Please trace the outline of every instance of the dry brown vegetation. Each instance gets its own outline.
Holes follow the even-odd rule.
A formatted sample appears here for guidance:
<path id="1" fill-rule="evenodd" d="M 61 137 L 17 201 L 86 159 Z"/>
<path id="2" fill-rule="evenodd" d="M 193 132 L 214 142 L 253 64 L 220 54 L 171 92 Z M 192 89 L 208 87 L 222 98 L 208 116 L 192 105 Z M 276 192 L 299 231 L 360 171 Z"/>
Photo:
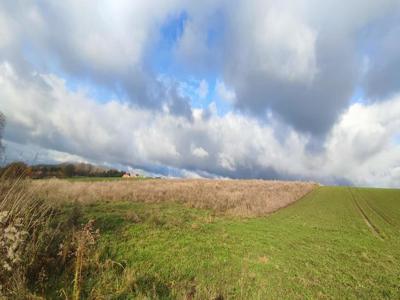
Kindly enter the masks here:
<path id="1" fill-rule="evenodd" d="M 25 178 L 24 174 L 19 174 L 16 178 L 12 168 L 5 170 L 0 176 L 0 299 L 45 299 L 44 295 L 49 283 L 49 275 L 59 274 L 67 270 L 67 276 L 73 273 L 72 288 L 67 284 L 60 291 L 64 299 L 80 299 L 83 272 L 91 262 L 91 252 L 99 235 L 99 231 L 94 228 L 94 221 L 90 220 L 87 224 L 80 224 L 80 212 L 75 209 L 67 214 L 51 204 L 32 185 L 32 181 Z M 65 219 L 56 219 L 56 217 L 63 215 Z"/>
<path id="2" fill-rule="evenodd" d="M 49 227 L 53 210 L 44 202 L 33 196 L 32 191 L 29 191 L 28 182 L 21 177 L 15 178 L 7 178 L 8 170 L 0 176 L 0 299 L 6 298 L 21 299 L 30 298 L 27 286 L 31 273 L 39 274 L 43 266 L 40 256 L 46 251 L 47 243 L 51 238 L 52 231 Z"/>
<path id="3" fill-rule="evenodd" d="M 131 201 L 155 203 L 160 202 L 178 202 L 194 208 L 211 209 L 218 213 L 245 217 L 266 215 L 290 204 L 304 196 L 318 186 L 315 182 L 297 182 L 254 180 L 161 180 L 128 180 L 93 182 L 83 182 L 52 179 L 32 182 L 34 189 L 44 197 L 52 201 L 78 201 L 84 203 L 103 201 Z"/>

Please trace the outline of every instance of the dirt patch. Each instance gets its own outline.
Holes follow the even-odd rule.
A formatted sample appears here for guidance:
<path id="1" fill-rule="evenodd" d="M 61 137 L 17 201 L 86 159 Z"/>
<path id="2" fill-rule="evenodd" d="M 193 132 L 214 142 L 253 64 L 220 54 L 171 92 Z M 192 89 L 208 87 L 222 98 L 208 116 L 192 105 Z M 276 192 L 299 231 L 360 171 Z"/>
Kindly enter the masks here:
<path id="1" fill-rule="evenodd" d="M 263 264 L 267 264 L 269 261 L 268 257 L 264 256 L 260 256 L 262 257 L 259 257 L 259 262 Z"/>

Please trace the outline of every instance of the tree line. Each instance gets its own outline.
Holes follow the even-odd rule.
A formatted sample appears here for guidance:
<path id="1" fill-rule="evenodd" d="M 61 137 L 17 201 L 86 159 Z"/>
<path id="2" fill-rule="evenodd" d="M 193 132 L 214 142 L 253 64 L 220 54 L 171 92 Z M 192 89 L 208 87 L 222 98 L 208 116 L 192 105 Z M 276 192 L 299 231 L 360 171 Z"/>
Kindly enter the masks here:
<path id="1" fill-rule="evenodd" d="M 30 170 L 31 174 L 30 177 L 35 178 L 44 178 L 55 177 L 64 178 L 80 176 L 83 177 L 120 177 L 125 173 L 115 169 L 108 169 L 95 166 L 90 164 L 84 163 L 64 163 L 55 165 L 47 164 L 49 165 L 43 164 L 30 166 Z"/>
<path id="2" fill-rule="evenodd" d="M 120 177 L 125 173 L 115 169 L 107 169 L 94 166 L 90 164 L 80 163 L 45 164 L 32 165 L 30 166 L 23 162 L 13 162 L 0 169 L 0 175 L 5 175 L 8 177 L 28 177 L 33 179 L 54 178 L 88 177 Z"/>

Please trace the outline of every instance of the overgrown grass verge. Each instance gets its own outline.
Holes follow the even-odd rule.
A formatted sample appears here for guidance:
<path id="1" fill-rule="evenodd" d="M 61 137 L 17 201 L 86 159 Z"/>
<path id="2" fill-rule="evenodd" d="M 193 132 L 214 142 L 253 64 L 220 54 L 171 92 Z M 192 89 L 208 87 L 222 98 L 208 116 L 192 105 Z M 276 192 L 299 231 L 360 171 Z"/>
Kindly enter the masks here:
<path id="1" fill-rule="evenodd" d="M 81 225 L 82 218 L 78 204 L 70 211 L 64 209 L 60 203 L 50 203 L 47 198 L 39 197 L 31 185 L 31 181 L 25 178 L 23 174 L 15 175 L 5 170 L 0 177 L 0 299 L 46 299 L 49 291 L 62 276 L 66 275 L 63 287 L 59 289 L 57 297 L 62 297 L 66 299 L 81 299 L 80 290 L 84 269 L 98 236 L 98 232 L 93 227 L 93 220 L 84 225 Z"/>
<path id="2" fill-rule="evenodd" d="M 23 299 L 32 296 L 28 287 L 30 283 L 35 282 L 41 284 L 46 267 L 42 259 L 42 257 L 49 249 L 53 235 L 53 230 L 51 224 L 53 213 L 52 207 L 39 198 L 34 197 L 27 187 L 28 183 L 21 175 L 16 178 L 11 178 L 6 170 L 0 177 L 0 255 L 1 259 L 0 268 L 0 297 L 11 297 Z"/>

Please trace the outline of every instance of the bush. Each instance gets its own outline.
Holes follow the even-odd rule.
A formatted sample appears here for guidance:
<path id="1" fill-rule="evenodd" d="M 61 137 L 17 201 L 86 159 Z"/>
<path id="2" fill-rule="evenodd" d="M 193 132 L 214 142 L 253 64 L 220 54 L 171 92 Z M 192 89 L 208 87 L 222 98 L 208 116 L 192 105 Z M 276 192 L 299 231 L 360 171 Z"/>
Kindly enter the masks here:
<path id="1" fill-rule="evenodd" d="M 17 179 L 29 177 L 31 176 L 31 169 L 26 163 L 22 162 L 14 162 L 7 165 L 7 166 L 2 169 L 0 169 L 0 176 L 4 179 Z"/>

